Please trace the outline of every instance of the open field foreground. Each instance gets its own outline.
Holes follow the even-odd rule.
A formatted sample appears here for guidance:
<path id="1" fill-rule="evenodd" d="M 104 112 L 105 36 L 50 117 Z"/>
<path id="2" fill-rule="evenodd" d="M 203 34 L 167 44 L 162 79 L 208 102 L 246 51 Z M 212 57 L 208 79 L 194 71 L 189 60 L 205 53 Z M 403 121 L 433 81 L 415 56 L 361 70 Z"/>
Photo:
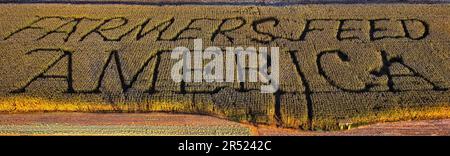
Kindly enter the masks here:
<path id="1" fill-rule="evenodd" d="M 333 131 L 329 132 L 307 131 L 277 128 L 268 126 L 253 126 L 245 124 L 241 124 L 207 116 L 180 114 L 154 113 L 141 114 L 111 113 L 102 114 L 94 113 L 36 113 L 32 114 L 0 114 L 0 136 L 17 135 L 30 135 L 35 136 L 60 135 L 83 135 L 109 135 L 120 136 L 124 135 L 128 136 L 179 135 L 235 135 L 244 136 L 242 135 L 285 136 L 293 135 L 300 136 L 321 136 L 336 135 L 340 136 L 363 135 L 389 135 L 412 136 L 416 135 L 423 136 L 430 136 L 435 135 L 446 136 L 450 136 L 450 119 L 418 121 L 408 121 L 388 123 L 380 123 L 372 125 L 355 128 L 345 131 Z"/>
<path id="2" fill-rule="evenodd" d="M 251 135 L 251 128 L 248 126 L 225 120 L 207 116 L 157 113 L 142 114 L 126 113 L 109 113 L 105 114 L 83 113 L 35 113 L 33 114 L 4 114 L 0 115 L 0 135 L 105 135 L 109 136 L 114 135 L 130 135 L 134 136 L 149 135 L 158 135 L 162 136 L 179 135 L 231 135 Z"/>
<path id="3" fill-rule="evenodd" d="M 378 122 L 408 120 L 450 118 L 450 4 L 411 4 L 331 5 L 296 5 L 279 7 L 269 6 L 215 6 L 201 5 L 165 6 L 138 5 L 12 4 L 0 4 L 0 113 L 52 112 L 173 112 L 209 115 L 235 121 L 307 130 L 334 130 L 350 124 L 354 126 Z M 263 82 L 175 82 L 171 78 L 171 70 L 177 61 L 171 58 L 170 52 L 177 46 L 184 46 L 192 50 L 195 38 L 203 39 L 202 48 L 216 46 L 222 49 L 229 47 L 279 47 L 279 91 L 269 94 L 259 92 Z M 215 132 L 220 133 L 240 134 L 219 126 Z M 212 61 L 207 59 L 202 63 L 207 64 Z M 270 69 L 275 64 L 268 63 Z M 191 72 L 201 71 L 201 67 Z"/>

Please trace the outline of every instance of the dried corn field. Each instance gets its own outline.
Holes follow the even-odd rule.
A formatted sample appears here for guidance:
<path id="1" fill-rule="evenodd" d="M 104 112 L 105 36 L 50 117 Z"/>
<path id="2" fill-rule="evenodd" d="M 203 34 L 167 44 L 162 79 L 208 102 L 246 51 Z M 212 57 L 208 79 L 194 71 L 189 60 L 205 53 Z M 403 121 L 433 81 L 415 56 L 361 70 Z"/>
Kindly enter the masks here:
<path id="1" fill-rule="evenodd" d="M 415 119 L 450 118 L 450 5 L 401 4 L 391 5 L 376 4 L 368 5 L 311 5 L 276 7 L 266 6 L 208 6 L 96 5 L 39 4 L 0 4 L 0 111 L 7 113 L 24 112 L 151 112 L 155 111 L 205 114 L 237 121 L 305 129 L 337 129 L 342 122 L 352 122 L 359 124 L 376 122 Z M 258 90 L 262 83 L 229 83 L 225 82 L 205 83 L 175 83 L 170 76 L 170 71 L 175 62 L 170 57 L 171 50 L 178 46 L 186 46 L 192 49 L 195 38 L 203 38 L 203 46 L 233 47 L 240 46 L 280 47 L 280 90 L 273 94 L 263 94 Z"/>

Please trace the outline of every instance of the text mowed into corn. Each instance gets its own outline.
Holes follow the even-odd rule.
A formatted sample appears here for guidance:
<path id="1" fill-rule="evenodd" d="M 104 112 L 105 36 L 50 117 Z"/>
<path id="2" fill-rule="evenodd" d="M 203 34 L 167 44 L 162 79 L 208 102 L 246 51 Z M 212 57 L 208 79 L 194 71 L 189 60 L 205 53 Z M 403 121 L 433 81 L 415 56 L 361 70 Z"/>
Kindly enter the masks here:
<path id="1" fill-rule="evenodd" d="M 423 108 L 450 104 L 450 5 L 314 5 L 279 7 L 233 6 L 152 6 L 124 5 L 0 4 L 0 93 L 3 104 L 16 104 L 12 99 L 23 98 L 74 103 L 93 103 L 113 106 L 118 111 L 136 112 L 167 111 L 208 114 L 235 120 L 305 128 L 318 127 L 325 123 L 336 123 L 340 120 L 375 112 L 387 111 L 402 108 Z M 179 60 L 171 58 L 171 52 L 176 47 L 182 46 L 194 51 L 194 39 L 202 39 L 201 51 L 210 46 L 220 47 L 224 51 L 223 64 L 227 60 L 226 47 L 279 47 L 279 88 L 273 93 L 262 93 L 259 88 L 271 81 L 225 81 L 226 73 L 239 76 L 240 72 L 224 72 L 224 81 L 205 82 L 204 78 L 200 81 L 176 82 L 171 78 L 171 69 Z M 215 58 L 201 58 L 200 68 L 190 68 L 192 73 L 205 71 L 204 66 Z M 269 53 L 267 68 L 269 75 L 272 66 Z M 233 71 L 236 66 L 230 69 L 225 66 L 222 70 Z M 246 66 L 246 70 L 251 70 L 252 66 Z"/>

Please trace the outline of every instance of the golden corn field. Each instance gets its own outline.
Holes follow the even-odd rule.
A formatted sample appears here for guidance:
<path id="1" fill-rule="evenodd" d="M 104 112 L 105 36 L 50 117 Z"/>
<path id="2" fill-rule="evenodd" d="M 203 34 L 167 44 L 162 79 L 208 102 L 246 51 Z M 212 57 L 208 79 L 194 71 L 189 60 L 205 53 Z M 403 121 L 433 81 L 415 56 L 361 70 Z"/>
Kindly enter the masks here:
<path id="1" fill-rule="evenodd" d="M 327 5 L 309 5 L 280 7 L 264 6 L 174 6 L 38 4 L 0 4 L 0 111 L 5 113 L 70 111 L 75 112 L 150 112 L 154 111 L 205 114 L 242 122 L 306 129 L 337 129 L 340 123 L 349 121 L 358 124 L 378 122 L 417 119 L 450 118 L 450 5 L 417 4 Z M 259 91 L 260 83 L 221 82 L 209 83 L 175 83 L 170 76 L 170 71 L 175 62 L 170 57 L 171 50 L 178 46 L 192 47 L 195 38 L 202 38 L 205 46 L 229 47 L 242 46 L 280 47 L 280 90 L 273 94 L 264 94 Z"/>

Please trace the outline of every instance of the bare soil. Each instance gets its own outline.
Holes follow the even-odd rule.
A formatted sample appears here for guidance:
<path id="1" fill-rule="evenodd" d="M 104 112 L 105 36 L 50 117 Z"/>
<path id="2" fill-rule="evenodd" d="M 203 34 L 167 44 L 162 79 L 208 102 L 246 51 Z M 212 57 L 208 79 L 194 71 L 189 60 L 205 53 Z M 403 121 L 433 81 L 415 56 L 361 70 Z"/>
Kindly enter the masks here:
<path id="1" fill-rule="evenodd" d="M 274 136 L 272 135 L 281 136 L 450 136 L 450 119 L 442 119 L 440 120 L 435 120 L 413 121 L 392 122 L 388 123 L 380 123 L 369 125 L 362 126 L 348 130 L 338 131 L 301 131 L 289 129 L 276 128 L 267 126 L 261 126 L 257 128 L 258 135 L 269 136 Z"/>
<path id="2" fill-rule="evenodd" d="M 156 113 L 136 114 L 107 113 L 103 114 L 99 113 L 34 113 L 30 114 L 0 114 L 0 135 L 250 135 L 273 136 L 332 136 L 367 135 L 371 136 L 386 135 L 393 135 L 408 136 L 412 135 L 429 136 L 450 136 L 450 119 L 418 121 L 409 121 L 389 123 L 381 123 L 354 128 L 350 130 L 340 131 L 305 131 L 282 128 L 278 128 L 271 126 L 255 126 L 233 122 L 209 116 L 182 114 Z"/>

